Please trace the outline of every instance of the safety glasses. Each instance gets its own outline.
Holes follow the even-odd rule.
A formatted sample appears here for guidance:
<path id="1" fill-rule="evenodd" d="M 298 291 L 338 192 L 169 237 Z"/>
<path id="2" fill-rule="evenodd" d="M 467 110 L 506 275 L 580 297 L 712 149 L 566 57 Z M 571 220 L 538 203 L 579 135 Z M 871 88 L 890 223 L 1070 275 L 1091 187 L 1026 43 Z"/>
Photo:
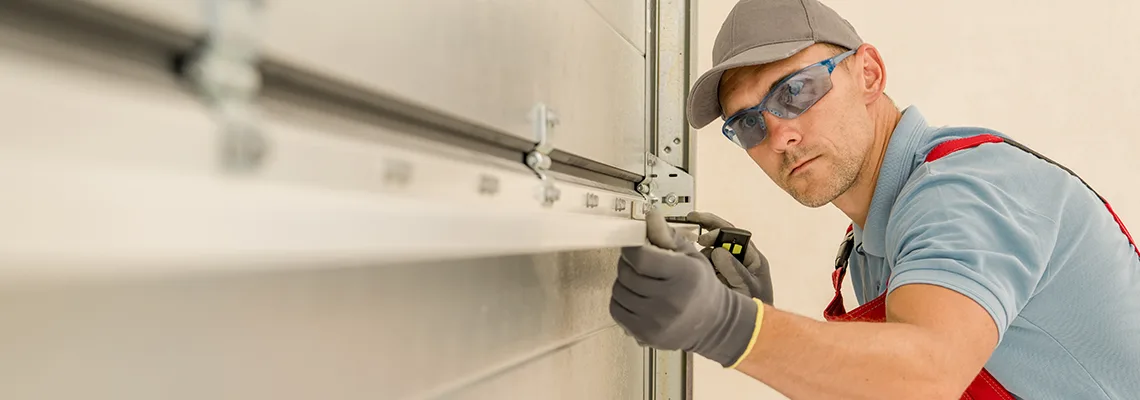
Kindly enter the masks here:
<path id="1" fill-rule="evenodd" d="M 809 66 L 787 76 L 773 86 L 769 92 L 758 105 L 738 112 L 725 120 L 722 131 L 726 137 L 744 149 L 749 149 L 759 144 L 767 136 L 767 127 L 761 112 L 766 111 L 776 117 L 786 119 L 798 118 L 832 89 L 831 73 L 842 60 L 856 52 L 852 50 Z"/>

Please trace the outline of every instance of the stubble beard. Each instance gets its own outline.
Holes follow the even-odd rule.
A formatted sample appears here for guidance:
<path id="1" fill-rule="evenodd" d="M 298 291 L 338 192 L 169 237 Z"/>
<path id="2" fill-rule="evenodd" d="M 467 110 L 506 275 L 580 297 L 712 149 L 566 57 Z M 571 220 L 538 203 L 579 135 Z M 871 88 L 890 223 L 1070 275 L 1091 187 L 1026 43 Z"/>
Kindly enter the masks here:
<path id="1" fill-rule="evenodd" d="M 825 174 L 806 186 L 794 186 L 789 182 L 785 182 L 785 190 L 797 201 L 808 208 L 817 208 L 830 203 L 853 186 L 858 176 L 860 163 L 856 160 L 848 158 L 846 159 L 827 157 L 833 161 L 834 171 L 810 171 L 816 174 Z M 790 168 L 798 158 L 790 158 L 785 164 L 786 168 Z"/>

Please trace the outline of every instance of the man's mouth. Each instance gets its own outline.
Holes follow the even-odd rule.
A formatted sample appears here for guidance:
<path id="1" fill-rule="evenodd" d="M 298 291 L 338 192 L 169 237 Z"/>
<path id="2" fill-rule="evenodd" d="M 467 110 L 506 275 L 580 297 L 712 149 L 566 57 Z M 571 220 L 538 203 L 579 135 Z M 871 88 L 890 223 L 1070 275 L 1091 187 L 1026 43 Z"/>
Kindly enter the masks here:
<path id="1" fill-rule="evenodd" d="M 815 157 L 807 158 L 791 168 L 788 174 L 789 177 L 794 175 L 799 172 L 805 170 L 803 169 L 818 158 L 818 156 Z"/>

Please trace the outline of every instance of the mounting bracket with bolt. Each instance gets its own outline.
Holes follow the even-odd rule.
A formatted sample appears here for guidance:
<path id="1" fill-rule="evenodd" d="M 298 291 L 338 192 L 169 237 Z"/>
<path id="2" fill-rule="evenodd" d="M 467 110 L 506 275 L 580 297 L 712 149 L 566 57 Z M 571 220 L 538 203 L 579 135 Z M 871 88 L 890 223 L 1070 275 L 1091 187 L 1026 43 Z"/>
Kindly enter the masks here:
<path id="1" fill-rule="evenodd" d="M 646 153 L 646 177 L 636 185 L 636 190 L 644 196 L 648 204 L 644 211 L 645 212 L 655 208 L 662 210 L 665 216 L 683 216 L 694 210 L 693 202 L 695 186 L 693 177 L 683 170 L 659 158 L 651 153 Z"/>
<path id="2" fill-rule="evenodd" d="M 558 124 L 557 115 L 546 104 L 539 103 L 534 106 L 531 115 L 532 126 L 537 144 L 525 157 L 525 163 L 538 177 L 541 182 L 538 188 L 537 196 L 542 205 L 549 207 L 560 199 L 561 193 L 547 174 L 552 162 L 549 154 L 553 149 L 553 144 L 550 139 L 551 132 Z"/>
<path id="3" fill-rule="evenodd" d="M 195 87 L 205 104 L 210 107 L 220 131 L 220 156 L 222 169 L 231 172 L 248 172 L 258 168 L 263 162 L 268 149 L 268 144 L 257 118 L 258 111 L 254 100 L 258 95 L 261 85 L 261 76 L 258 66 L 258 53 L 260 22 L 265 5 L 263 0 L 202 0 L 205 4 L 207 31 L 197 47 L 175 60 L 177 72 L 185 76 Z"/>

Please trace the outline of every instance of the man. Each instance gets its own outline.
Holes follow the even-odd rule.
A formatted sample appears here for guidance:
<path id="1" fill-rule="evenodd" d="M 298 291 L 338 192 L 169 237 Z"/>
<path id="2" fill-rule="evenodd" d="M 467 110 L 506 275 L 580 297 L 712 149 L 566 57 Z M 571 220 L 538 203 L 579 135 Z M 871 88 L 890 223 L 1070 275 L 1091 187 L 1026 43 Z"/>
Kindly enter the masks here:
<path id="1" fill-rule="evenodd" d="M 885 93 L 886 62 L 874 46 L 864 43 L 846 20 L 815 0 L 744 0 L 736 5 L 717 36 L 713 52 L 715 66 L 695 82 L 688 105 L 689 120 L 697 128 L 724 117 L 724 135 L 742 148 L 779 186 L 808 208 L 832 203 L 851 219 L 850 250 L 839 257 L 834 282 L 850 271 L 861 308 L 846 313 L 838 296 L 821 321 L 774 309 L 766 263 L 753 244 L 743 266 L 722 248 L 709 248 L 716 229 L 731 225 L 710 214 L 694 213 L 688 217 L 713 231 L 698 239 L 702 252 L 670 228 L 656 211 L 647 217 L 649 245 L 623 249 L 610 307 L 613 318 L 641 343 L 659 348 L 688 350 L 750 375 L 791 398 L 940 399 L 970 398 L 1135 399 L 1140 392 L 1140 253 L 1107 204 L 1076 176 L 998 133 L 980 128 L 930 128 L 913 106 L 900 112 Z"/>

